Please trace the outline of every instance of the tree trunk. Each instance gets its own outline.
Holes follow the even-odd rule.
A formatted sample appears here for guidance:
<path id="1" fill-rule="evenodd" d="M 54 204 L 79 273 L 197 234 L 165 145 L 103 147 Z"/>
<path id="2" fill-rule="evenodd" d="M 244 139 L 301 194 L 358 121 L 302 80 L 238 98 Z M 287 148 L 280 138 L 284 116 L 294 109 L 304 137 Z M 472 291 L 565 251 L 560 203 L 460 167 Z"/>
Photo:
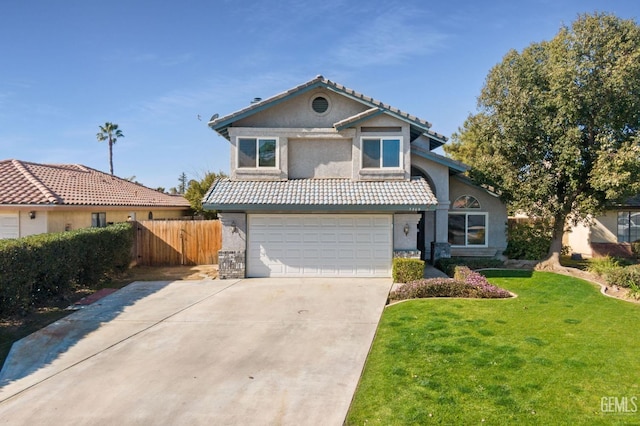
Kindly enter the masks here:
<path id="1" fill-rule="evenodd" d="M 547 258 L 535 268 L 539 270 L 560 270 L 564 269 L 560 262 L 560 257 L 562 249 L 562 244 L 564 232 L 564 226 L 567 214 L 558 213 L 555 215 L 552 233 L 552 238 Z"/>
<path id="2" fill-rule="evenodd" d="M 113 175 L 114 174 L 113 169 L 112 152 L 112 148 L 113 144 L 110 138 L 109 140 L 109 153 L 110 171 L 111 175 Z"/>

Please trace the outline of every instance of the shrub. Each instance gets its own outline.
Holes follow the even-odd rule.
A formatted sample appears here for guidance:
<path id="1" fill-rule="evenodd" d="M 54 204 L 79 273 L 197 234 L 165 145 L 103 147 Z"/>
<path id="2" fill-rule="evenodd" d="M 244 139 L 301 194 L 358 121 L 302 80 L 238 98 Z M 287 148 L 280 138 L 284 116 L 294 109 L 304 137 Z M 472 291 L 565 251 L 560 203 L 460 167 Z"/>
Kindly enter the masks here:
<path id="1" fill-rule="evenodd" d="M 475 258 L 453 257 L 440 259 L 436 263 L 436 267 L 444 272 L 451 278 L 454 274 L 456 266 L 466 266 L 472 269 L 495 268 L 503 267 L 503 263 L 501 260 L 493 258 Z"/>
<path id="2" fill-rule="evenodd" d="M 640 288 L 640 265 L 631 265 L 633 266 L 621 267 L 620 266 L 609 269 L 605 275 L 607 284 L 633 289 L 634 288 Z"/>
<path id="3" fill-rule="evenodd" d="M 445 278 L 423 279 L 408 283 L 401 286 L 390 294 L 390 300 L 402 300 L 414 298 L 441 297 L 489 298 L 506 298 L 511 297 L 511 293 L 490 284 L 483 275 L 473 271 L 466 267 L 456 267 L 455 278 Z"/>
<path id="4" fill-rule="evenodd" d="M 640 258 L 640 240 L 637 240 L 631 243 L 631 248 L 632 252 L 636 258 Z"/>
<path id="5" fill-rule="evenodd" d="M 78 284 L 90 286 L 96 285 L 109 272 L 121 271 L 127 268 L 130 260 L 133 237 L 132 224 L 124 223 L 102 228 L 91 228 L 61 233 L 43 234 L 16 239 L 0 240 L 0 315 L 12 314 L 24 311 L 34 304 L 50 298 L 62 296 Z"/>
<path id="6" fill-rule="evenodd" d="M 394 282 L 399 283 L 405 283 L 415 281 L 424 277 L 424 261 L 419 259 L 405 258 L 393 258 L 393 269 L 392 273 Z"/>
<path id="7" fill-rule="evenodd" d="M 478 293 L 478 297 L 485 298 L 499 298 L 510 297 L 510 293 L 489 283 L 484 275 L 474 271 L 465 266 L 459 266 L 455 268 L 454 276 L 454 280 L 461 281 L 477 290 Z"/>
<path id="8" fill-rule="evenodd" d="M 504 255 L 511 259 L 526 260 L 539 260 L 545 258 L 548 253 L 550 247 L 552 236 L 551 231 L 549 226 L 542 222 L 536 222 L 532 223 L 515 223 L 509 227 L 507 239 L 508 243 Z"/>
<path id="9" fill-rule="evenodd" d="M 590 259 L 587 267 L 587 271 L 595 274 L 601 276 L 605 276 L 611 271 L 618 268 L 629 265 L 629 261 L 624 259 L 608 256 L 604 256 Z"/>
<path id="10" fill-rule="evenodd" d="M 409 283 L 403 285 L 396 290 L 390 293 L 390 300 L 402 300 L 414 298 L 443 297 L 476 297 L 472 294 L 472 289 L 464 283 L 455 280 L 451 278 L 434 278 L 430 279 L 423 279 Z"/>

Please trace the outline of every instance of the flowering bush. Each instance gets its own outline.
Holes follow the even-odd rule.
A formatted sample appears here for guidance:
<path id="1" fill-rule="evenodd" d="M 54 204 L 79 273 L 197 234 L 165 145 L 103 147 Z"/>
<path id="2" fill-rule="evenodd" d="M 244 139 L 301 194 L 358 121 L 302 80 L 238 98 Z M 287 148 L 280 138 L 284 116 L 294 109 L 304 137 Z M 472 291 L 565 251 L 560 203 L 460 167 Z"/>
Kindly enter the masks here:
<path id="1" fill-rule="evenodd" d="M 480 298 L 500 298 L 511 297 L 510 293 L 505 290 L 491 284 L 487 281 L 486 277 L 479 273 L 472 270 L 465 266 L 459 266 L 455 268 L 454 279 L 461 281 L 475 288 L 478 292 Z"/>
<path id="2" fill-rule="evenodd" d="M 443 278 L 423 279 L 404 284 L 390 294 L 390 300 L 402 300 L 416 298 L 441 297 L 487 298 L 506 298 L 511 297 L 511 294 L 505 290 L 490 284 L 484 276 L 464 266 L 456 267 L 454 278 Z"/>

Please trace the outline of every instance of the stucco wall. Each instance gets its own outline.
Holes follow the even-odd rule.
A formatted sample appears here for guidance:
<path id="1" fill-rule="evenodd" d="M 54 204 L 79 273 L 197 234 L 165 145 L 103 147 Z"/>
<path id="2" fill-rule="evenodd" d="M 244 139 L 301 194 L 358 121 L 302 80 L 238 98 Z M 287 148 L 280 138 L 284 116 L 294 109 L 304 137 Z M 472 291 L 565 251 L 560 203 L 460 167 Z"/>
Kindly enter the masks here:
<path id="1" fill-rule="evenodd" d="M 420 214 L 395 214 L 393 218 L 393 246 L 394 250 L 414 251 L 417 250 L 417 226 L 421 216 Z M 404 234 L 405 226 L 406 226 L 408 233 Z"/>
<path id="2" fill-rule="evenodd" d="M 265 127 L 288 128 L 332 128 L 334 123 L 367 110 L 367 106 L 324 89 L 318 89 L 292 98 L 236 122 L 233 127 Z M 311 107 L 312 100 L 319 95 L 325 97 L 329 102 L 329 110 L 323 114 L 316 113 Z"/>
<path id="3" fill-rule="evenodd" d="M 617 211 L 610 211 L 592 220 L 591 224 L 578 223 L 577 225 L 570 224 L 568 231 L 564 234 L 566 243 L 570 248 L 571 253 L 578 254 L 587 257 L 593 256 L 593 250 L 590 243 L 617 243 Z"/>
<path id="4" fill-rule="evenodd" d="M 29 215 L 29 210 L 21 210 L 19 216 L 20 237 L 23 237 L 31 235 L 39 234 L 47 232 L 47 220 L 48 212 L 44 211 L 36 211 L 35 219 L 31 219 Z"/>
<path id="5" fill-rule="evenodd" d="M 430 184 L 432 184 L 432 189 L 440 202 L 450 201 L 449 192 L 449 169 L 448 167 L 427 159 L 415 155 L 411 158 L 412 162 L 412 166 L 424 172 L 430 179 Z"/>
<path id="6" fill-rule="evenodd" d="M 306 178 L 350 178 L 352 173 L 352 139 L 339 140 L 333 139 L 289 139 L 288 144 L 288 156 L 289 168 L 288 173 L 289 179 Z"/>
<path id="7" fill-rule="evenodd" d="M 76 211 L 70 210 L 48 211 L 48 221 L 47 232 L 62 232 L 68 230 L 73 230 L 91 227 L 91 217 L 93 212 L 97 213 L 102 212 L 106 212 L 106 222 L 109 223 L 127 222 L 129 216 L 137 220 L 147 220 L 150 211 L 153 215 L 153 219 L 165 219 L 176 218 L 184 216 L 186 212 L 182 210 L 155 210 L 151 209 L 139 210 L 107 210 L 106 208 L 96 207 L 92 210 L 88 210 Z"/>
<path id="8" fill-rule="evenodd" d="M 617 229 L 618 217 L 616 211 L 608 211 L 603 215 L 596 218 L 590 230 L 590 242 L 597 243 L 617 243 Z"/>

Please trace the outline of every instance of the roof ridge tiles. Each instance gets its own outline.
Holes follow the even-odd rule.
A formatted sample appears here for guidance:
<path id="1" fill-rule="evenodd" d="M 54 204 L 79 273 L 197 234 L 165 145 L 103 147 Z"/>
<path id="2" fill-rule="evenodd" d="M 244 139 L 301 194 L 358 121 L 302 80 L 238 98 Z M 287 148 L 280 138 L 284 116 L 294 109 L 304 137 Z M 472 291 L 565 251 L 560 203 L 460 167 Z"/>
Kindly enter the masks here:
<path id="1" fill-rule="evenodd" d="M 37 188 L 50 203 L 55 204 L 60 204 L 62 200 L 58 197 L 46 186 L 35 176 L 29 171 L 21 161 L 13 159 L 15 160 L 11 160 L 14 166 L 27 180 L 30 183 Z"/>

